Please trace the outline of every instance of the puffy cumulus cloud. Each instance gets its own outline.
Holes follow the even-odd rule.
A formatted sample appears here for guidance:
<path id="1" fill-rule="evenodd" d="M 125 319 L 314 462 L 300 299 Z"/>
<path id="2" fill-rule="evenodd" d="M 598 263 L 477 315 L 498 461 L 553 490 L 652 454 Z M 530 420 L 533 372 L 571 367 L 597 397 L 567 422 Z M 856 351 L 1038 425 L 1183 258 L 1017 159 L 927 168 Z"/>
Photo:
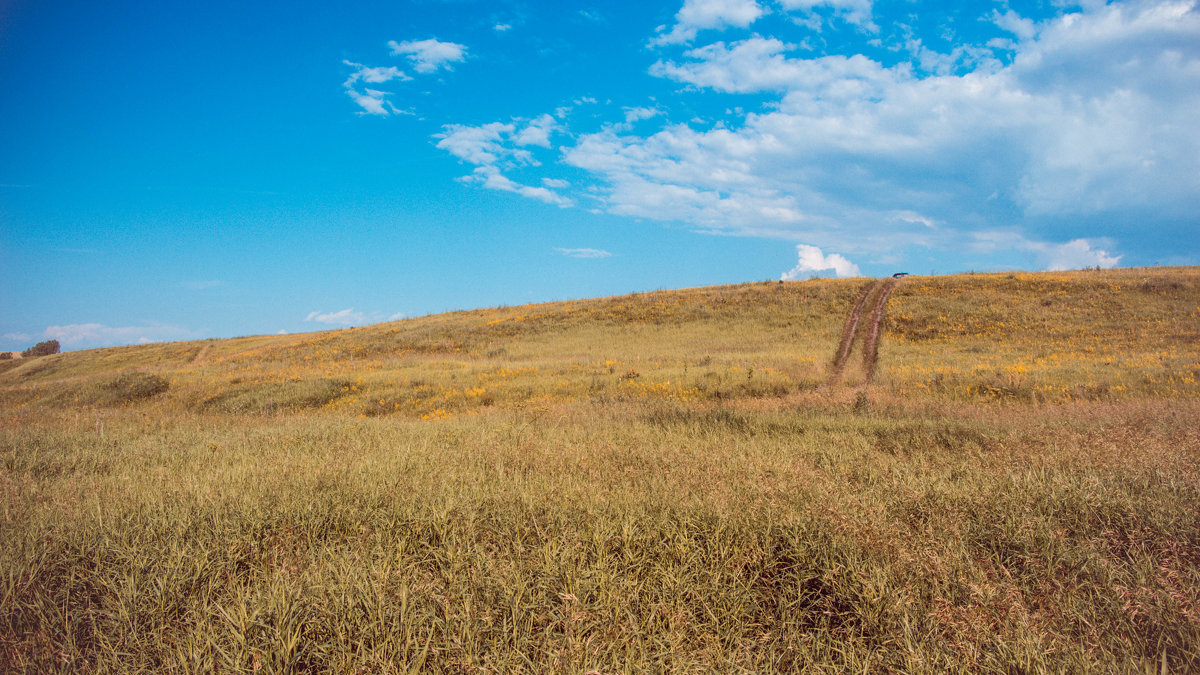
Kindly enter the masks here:
<path id="1" fill-rule="evenodd" d="M 557 248 L 553 249 L 560 254 L 569 257 L 585 259 L 599 259 L 611 257 L 612 253 L 608 251 L 604 250 L 588 248 Z"/>
<path id="2" fill-rule="evenodd" d="M 651 45 L 664 45 L 686 43 L 694 39 L 701 29 L 716 29 L 730 27 L 748 27 L 766 12 L 755 0 L 684 0 L 683 5 L 676 15 L 674 25 L 668 32 L 665 26 L 659 28 L 659 35 L 652 40 Z"/>
<path id="3" fill-rule="evenodd" d="M 781 275 L 781 280 L 796 280 L 831 270 L 837 277 L 841 278 L 858 276 L 860 272 L 858 267 L 841 255 L 837 254 L 826 255 L 816 246 L 802 244 L 797 246 L 798 261 L 795 267 Z"/>
<path id="4" fill-rule="evenodd" d="M 1077 269 L 1089 267 L 1110 268 L 1115 267 L 1119 262 L 1121 256 L 1109 255 L 1107 251 L 1093 248 L 1091 243 L 1084 239 L 1078 239 L 1062 244 L 1048 246 L 1042 251 L 1046 261 L 1046 270 L 1060 270 Z"/>
<path id="5" fill-rule="evenodd" d="M 1080 238 L 1061 243 L 1047 242 L 1028 238 L 1018 232 L 1008 231 L 982 231 L 971 234 L 970 241 L 965 242 L 966 247 L 977 252 L 990 253 L 1005 250 L 1023 252 L 1030 256 L 1029 260 L 1036 269 L 1055 271 L 1096 267 L 1101 268 L 1111 268 L 1118 265 L 1122 256 L 1109 253 L 1113 242 L 1106 238 L 1094 239 Z"/>
<path id="6" fill-rule="evenodd" d="M 446 125 L 437 146 L 476 166 L 461 181 L 562 206 L 585 202 L 590 210 L 657 221 L 687 223 L 704 232 L 784 238 L 878 263 L 899 250 L 978 251 L 992 245 L 995 260 L 1048 267 L 1110 265 L 1121 259 L 1115 242 L 1139 236 L 1149 228 L 1188 239 L 1196 226 L 1195 206 L 1200 190 L 1200 127 L 1190 119 L 1200 106 L 1200 17 L 1195 0 L 1137 0 L 1125 3 L 1088 2 L 1083 9 L 1035 22 L 1007 9 L 979 15 L 988 43 L 959 45 L 942 55 L 914 39 L 892 44 L 900 61 L 888 64 L 852 51 L 824 56 L 765 34 L 689 48 L 649 65 L 652 75 L 688 86 L 689 96 L 758 95 L 758 109 L 731 107 L 721 121 L 672 122 L 669 103 L 656 98 L 652 107 L 621 106 L 616 120 L 579 134 L 567 122 L 570 106 L 537 118 L 473 126 Z M 768 4 L 685 1 L 672 31 L 659 31 L 659 43 L 691 40 L 690 28 L 749 26 Z M 783 11 L 869 15 L 869 2 L 780 2 Z M 576 169 L 571 183 L 543 174 L 523 185 L 513 171 L 530 171 L 555 149 L 558 162 Z M 986 242 L 975 235 L 1003 229 L 1024 235 Z"/>
<path id="7" fill-rule="evenodd" d="M 182 327 L 154 323 L 142 326 L 109 326 L 98 323 L 85 323 L 49 326 L 43 333 L 43 338 L 58 340 L 64 348 L 90 348 L 159 342 L 187 339 L 197 337 L 195 332 Z"/>
<path id="8" fill-rule="evenodd" d="M 959 58 L 957 67 L 930 74 L 910 60 L 887 66 L 863 55 L 802 57 L 780 39 L 758 36 L 732 43 L 719 42 L 687 51 L 680 62 L 659 60 L 650 72 L 703 90 L 724 93 L 776 92 L 777 101 L 733 124 L 668 126 L 644 136 L 618 124 L 580 137 L 564 151 L 563 161 L 591 173 L 604 210 L 666 221 L 684 221 L 726 232 L 788 236 L 828 247 L 853 241 L 854 251 L 878 253 L 898 244 L 940 247 L 959 246 L 965 233 L 1004 224 L 1032 231 L 1051 226 L 1064 242 L 1087 237 L 1082 228 L 1102 226 L 1107 234 L 1137 236 L 1145 226 L 1184 230 L 1195 225 L 1194 207 L 1200 187 L 1200 129 L 1191 119 L 1200 107 L 1200 13 L 1193 2 L 1148 2 L 1101 4 L 1034 24 L 1010 13 L 990 17 L 1019 39 L 1005 58 Z M 1104 264 L 1113 255 L 1098 255 L 1092 264 Z"/>
<path id="9" fill-rule="evenodd" d="M 434 73 L 440 69 L 452 70 L 452 64 L 464 61 L 467 55 L 467 48 L 461 44 L 450 42 L 444 42 L 433 39 L 399 42 L 393 40 L 387 42 L 392 54 L 406 56 L 412 64 L 415 71 L 424 74 Z"/>

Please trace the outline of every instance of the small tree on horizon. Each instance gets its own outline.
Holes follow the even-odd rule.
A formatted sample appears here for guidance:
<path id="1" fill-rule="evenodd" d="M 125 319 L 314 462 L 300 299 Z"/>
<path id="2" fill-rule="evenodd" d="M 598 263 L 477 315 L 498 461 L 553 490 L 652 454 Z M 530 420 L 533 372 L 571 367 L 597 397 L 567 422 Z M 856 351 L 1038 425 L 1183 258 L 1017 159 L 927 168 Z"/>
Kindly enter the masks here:
<path id="1" fill-rule="evenodd" d="M 60 343 L 56 340 L 52 339 L 47 341 L 40 342 L 22 352 L 22 357 L 36 357 L 60 353 Z"/>

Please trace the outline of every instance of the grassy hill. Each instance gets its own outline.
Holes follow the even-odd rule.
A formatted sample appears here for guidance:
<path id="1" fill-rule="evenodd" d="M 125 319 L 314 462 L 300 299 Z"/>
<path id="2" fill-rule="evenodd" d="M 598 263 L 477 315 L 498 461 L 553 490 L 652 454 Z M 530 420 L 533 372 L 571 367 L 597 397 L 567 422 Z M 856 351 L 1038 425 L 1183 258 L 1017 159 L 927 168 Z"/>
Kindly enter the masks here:
<path id="1" fill-rule="evenodd" d="M 1200 331 L 1200 268 L 1158 268 L 1036 274 L 991 274 L 907 278 L 887 298 L 874 376 L 868 384 L 860 339 L 836 383 L 832 363 L 848 312 L 869 282 L 863 279 L 757 283 L 445 314 L 339 331 L 122 347 L 0 363 L 0 504 L 0 670 L 204 670 L 292 672 L 641 672 L 819 670 L 1087 670 L 1200 669 Z"/>

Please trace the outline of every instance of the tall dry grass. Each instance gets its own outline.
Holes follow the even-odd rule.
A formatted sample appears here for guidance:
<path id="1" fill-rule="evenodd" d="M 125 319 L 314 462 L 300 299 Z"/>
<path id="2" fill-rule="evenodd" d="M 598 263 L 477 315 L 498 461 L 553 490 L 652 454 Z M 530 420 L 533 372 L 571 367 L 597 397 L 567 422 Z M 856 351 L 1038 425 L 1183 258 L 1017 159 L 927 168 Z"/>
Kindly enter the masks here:
<path id="1" fill-rule="evenodd" d="M 63 354 L 0 372 L 0 667 L 13 672 L 627 672 L 950 671 L 1189 672 L 1200 662 L 1200 405 L 1187 375 L 1197 364 L 1197 273 L 1188 269 L 1051 275 L 973 276 L 906 280 L 892 295 L 876 384 L 823 387 L 844 314 L 865 281 L 748 285 L 446 315 L 347 331 Z M 1022 394 L 1062 380 L 1108 390 Z M 988 383 L 1014 387 L 1017 395 L 978 393 Z M 1024 373 L 994 372 L 1006 359 L 1028 366 Z"/>

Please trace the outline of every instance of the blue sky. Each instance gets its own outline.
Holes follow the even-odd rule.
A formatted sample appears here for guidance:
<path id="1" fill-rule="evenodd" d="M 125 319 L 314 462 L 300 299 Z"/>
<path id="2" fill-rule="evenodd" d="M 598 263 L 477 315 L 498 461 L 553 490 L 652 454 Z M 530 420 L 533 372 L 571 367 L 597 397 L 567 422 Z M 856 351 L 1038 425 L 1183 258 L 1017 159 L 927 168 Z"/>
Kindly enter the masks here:
<path id="1" fill-rule="evenodd" d="M 3 1 L 0 14 L 0 349 L 19 349 L 52 337 L 69 349 L 153 341 L 318 330 L 449 310 L 765 279 L 1200 263 L 1200 11 L 1194 1 L 932 3 L 903 0 L 703 0 L 576 2 L 433 0 L 327 3 Z"/>

